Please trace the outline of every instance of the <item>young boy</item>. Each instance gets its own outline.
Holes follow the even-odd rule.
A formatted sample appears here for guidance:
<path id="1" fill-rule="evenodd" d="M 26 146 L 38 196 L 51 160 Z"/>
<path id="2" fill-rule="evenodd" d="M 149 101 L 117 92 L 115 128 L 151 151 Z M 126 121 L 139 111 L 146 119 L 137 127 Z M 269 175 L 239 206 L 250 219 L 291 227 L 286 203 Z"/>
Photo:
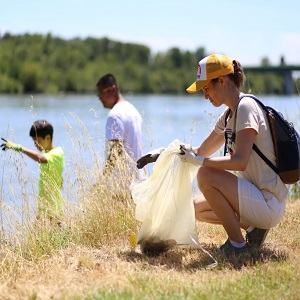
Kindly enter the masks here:
<path id="1" fill-rule="evenodd" d="M 29 133 L 33 140 L 35 145 L 40 152 L 35 151 L 24 147 L 22 145 L 13 143 L 3 138 L 1 138 L 4 142 L 1 146 L 3 150 L 11 149 L 25 154 L 32 159 L 40 164 L 39 196 L 38 201 L 38 205 L 37 220 L 42 219 L 49 219 L 51 223 L 54 223 L 61 227 L 61 220 L 63 212 L 63 202 L 61 192 L 62 183 L 63 181 L 62 176 L 64 165 L 64 155 L 62 147 L 55 147 L 52 142 L 53 136 L 53 128 L 51 124 L 45 120 L 38 120 L 33 123 Z"/>

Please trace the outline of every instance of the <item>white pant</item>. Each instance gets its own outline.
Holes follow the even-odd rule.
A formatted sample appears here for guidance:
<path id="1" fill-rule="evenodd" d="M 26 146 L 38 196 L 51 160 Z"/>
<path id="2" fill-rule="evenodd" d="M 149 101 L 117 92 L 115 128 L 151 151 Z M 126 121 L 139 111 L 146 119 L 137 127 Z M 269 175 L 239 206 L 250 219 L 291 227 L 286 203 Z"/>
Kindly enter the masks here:
<path id="1" fill-rule="evenodd" d="M 279 223 L 283 216 L 285 211 L 285 200 L 281 204 L 275 196 L 267 192 L 268 196 L 264 197 L 263 193 L 254 185 L 248 181 L 242 178 L 238 178 L 238 190 L 240 217 L 240 221 L 247 224 L 260 228 L 264 229 L 268 229 L 275 226 Z"/>

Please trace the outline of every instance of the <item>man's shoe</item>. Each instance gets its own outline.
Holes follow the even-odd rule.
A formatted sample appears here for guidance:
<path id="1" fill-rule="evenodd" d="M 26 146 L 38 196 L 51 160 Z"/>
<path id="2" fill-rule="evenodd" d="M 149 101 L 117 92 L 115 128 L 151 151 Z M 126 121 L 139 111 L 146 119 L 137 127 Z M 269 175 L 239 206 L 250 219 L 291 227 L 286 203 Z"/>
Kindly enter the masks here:
<path id="1" fill-rule="evenodd" d="M 250 247 L 254 249 L 260 250 L 262 247 L 269 230 L 270 229 L 266 229 L 254 228 L 251 232 L 247 232 L 246 235 L 246 240 Z"/>
<path id="2" fill-rule="evenodd" d="M 217 255 L 221 255 L 223 254 L 227 257 L 237 256 L 244 255 L 250 255 L 251 253 L 248 245 L 246 242 L 246 245 L 240 248 L 234 247 L 231 243 L 229 239 L 227 239 L 227 241 L 218 249 L 216 253 Z"/>

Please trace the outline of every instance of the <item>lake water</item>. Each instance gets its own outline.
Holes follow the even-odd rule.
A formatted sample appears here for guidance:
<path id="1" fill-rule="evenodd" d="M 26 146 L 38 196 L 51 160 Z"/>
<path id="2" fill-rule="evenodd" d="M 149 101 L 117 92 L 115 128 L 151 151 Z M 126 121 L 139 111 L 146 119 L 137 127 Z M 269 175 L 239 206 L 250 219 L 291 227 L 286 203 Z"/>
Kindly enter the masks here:
<path id="1" fill-rule="evenodd" d="M 54 125 L 54 145 L 61 145 L 66 148 L 71 148 L 71 143 L 68 131 L 68 125 L 72 127 L 72 132 L 81 131 L 83 123 L 92 139 L 103 138 L 105 122 L 108 110 L 103 108 L 96 96 L 90 95 L 48 96 L 43 95 L 29 96 L 6 96 L 0 95 L 0 102 L 1 116 L 0 120 L 1 128 L 1 137 L 6 137 L 24 145 L 32 148 L 33 144 L 29 134 L 29 130 L 33 122 L 38 119 L 46 119 Z M 126 96 L 126 99 L 133 103 L 143 116 L 144 120 L 144 150 L 147 151 L 156 147 L 165 146 L 176 138 L 194 145 L 199 144 L 212 128 L 216 117 L 224 110 L 224 106 L 215 109 L 199 92 L 199 95 L 174 96 L 170 95 L 158 95 Z M 280 111 L 297 126 L 299 122 L 300 104 L 300 96 L 260 96 L 264 103 L 274 107 Z M 96 147 L 103 147 L 100 142 Z"/>
<path id="2" fill-rule="evenodd" d="M 66 185 L 74 183 L 76 175 L 73 171 L 75 161 L 79 164 L 83 164 L 92 168 L 95 154 L 103 164 L 104 142 L 104 128 L 108 110 L 104 109 L 98 98 L 94 95 L 63 95 L 59 96 L 41 95 L 30 96 L 0 95 L 0 102 L 1 116 L 0 120 L 1 136 L 35 150 L 32 140 L 29 136 L 29 130 L 34 120 L 41 119 L 47 119 L 54 127 L 54 137 L 53 141 L 55 146 L 61 145 L 65 149 L 66 173 L 72 177 L 71 181 L 66 180 Z M 200 94 L 176 96 L 172 95 L 124 95 L 126 99 L 133 103 L 141 113 L 144 119 L 144 130 L 143 143 L 145 152 L 158 147 L 166 146 L 175 139 L 177 139 L 195 146 L 200 144 L 211 130 L 218 115 L 224 110 L 224 106 L 216 108 Z M 27 157 L 13 154 L 9 151 L 0 151 L 1 193 L 1 203 L 21 207 L 24 203 L 24 194 L 26 194 L 26 205 L 31 205 L 36 195 L 39 172 L 39 165 Z M 299 130 L 300 96 L 268 96 L 258 97 L 267 105 L 272 106 L 282 112 Z M 72 201 L 76 200 L 76 191 L 72 188 L 65 188 L 65 198 Z"/>

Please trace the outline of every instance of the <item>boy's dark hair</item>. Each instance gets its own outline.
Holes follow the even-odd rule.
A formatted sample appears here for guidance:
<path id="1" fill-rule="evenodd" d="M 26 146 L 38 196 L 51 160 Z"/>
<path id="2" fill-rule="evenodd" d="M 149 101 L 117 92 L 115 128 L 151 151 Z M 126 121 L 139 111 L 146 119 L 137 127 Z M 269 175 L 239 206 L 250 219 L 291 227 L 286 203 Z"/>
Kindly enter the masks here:
<path id="1" fill-rule="evenodd" d="M 105 88 L 109 87 L 113 85 L 116 85 L 118 87 L 117 81 L 114 75 L 109 73 L 107 74 L 106 74 L 99 79 L 96 85 L 97 87 L 101 86 L 99 87 Z"/>
<path id="2" fill-rule="evenodd" d="M 50 135 L 52 141 L 53 135 L 53 127 L 48 121 L 44 120 L 36 120 L 31 127 L 29 135 L 34 138 L 35 137 L 40 137 L 44 138 L 47 136 L 45 135 Z"/>

